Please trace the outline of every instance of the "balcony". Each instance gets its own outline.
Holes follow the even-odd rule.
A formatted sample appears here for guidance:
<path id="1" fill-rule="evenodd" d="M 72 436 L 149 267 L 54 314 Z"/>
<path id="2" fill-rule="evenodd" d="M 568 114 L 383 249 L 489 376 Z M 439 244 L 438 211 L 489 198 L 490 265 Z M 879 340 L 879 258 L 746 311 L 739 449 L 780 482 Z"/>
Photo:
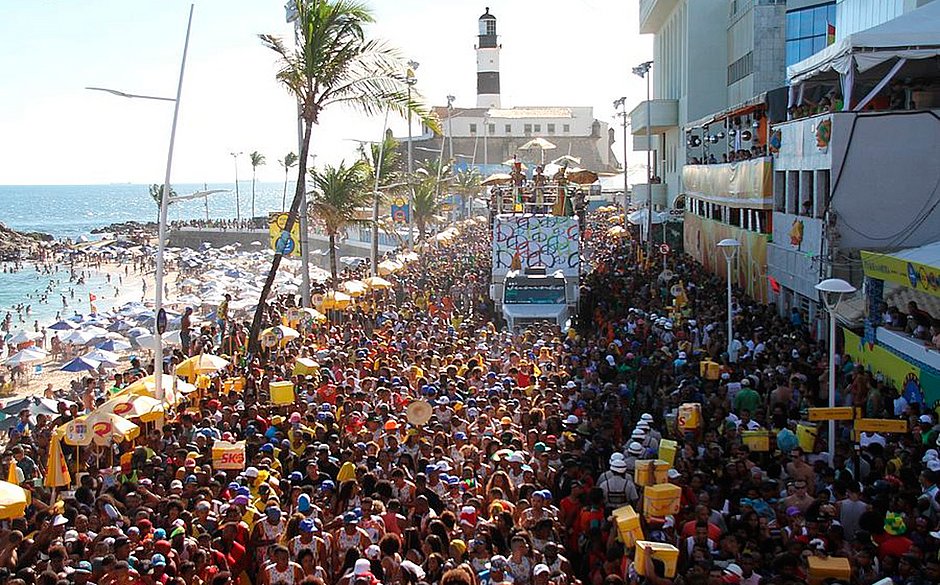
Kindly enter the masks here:
<path id="1" fill-rule="evenodd" d="M 668 188 L 666 184 L 662 183 L 657 183 L 651 184 L 645 183 L 643 184 L 633 184 L 632 189 L 631 204 L 636 207 L 643 207 L 647 205 L 652 193 L 652 201 L 655 208 L 664 208 L 667 206 Z"/>
<path id="2" fill-rule="evenodd" d="M 632 133 L 634 136 L 646 134 L 648 125 L 652 134 L 664 133 L 671 129 L 678 127 L 678 100 L 668 99 L 655 99 L 648 101 L 643 101 L 630 113 Z M 649 116 L 647 116 L 647 103 L 649 103 Z"/>
<path id="3" fill-rule="evenodd" d="M 647 152 L 647 135 L 645 134 L 634 135 L 632 136 L 633 140 L 633 150 L 636 152 Z M 663 151 L 660 147 L 660 135 L 652 133 L 649 138 L 651 149 L 653 151 Z"/>
<path id="4" fill-rule="evenodd" d="M 640 0 L 639 7 L 639 31 L 643 34 L 652 34 L 657 32 L 663 25 L 666 19 L 678 3 L 678 0 Z"/>
<path id="5" fill-rule="evenodd" d="M 876 331 L 876 338 L 877 342 L 895 352 L 940 371 L 940 352 L 933 348 L 926 346 L 925 341 L 914 338 L 901 331 L 891 330 L 884 327 L 878 327 Z"/>

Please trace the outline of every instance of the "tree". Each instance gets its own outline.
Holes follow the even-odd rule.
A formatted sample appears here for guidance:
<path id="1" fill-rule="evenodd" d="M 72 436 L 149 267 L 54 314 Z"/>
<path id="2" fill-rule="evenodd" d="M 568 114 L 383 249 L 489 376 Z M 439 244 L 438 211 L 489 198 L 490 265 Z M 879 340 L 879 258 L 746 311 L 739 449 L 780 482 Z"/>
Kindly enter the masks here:
<path id="1" fill-rule="evenodd" d="M 157 207 L 157 223 L 159 226 L 160 214 L 160 206 L 163 195 L 163 184 L 152 184 L 149 188 L 149 194 L 154 201 Z M 175 191 L 171 186 L 168 190 L 167 194 L 170 199 L 167 202 L 168 206 L 171 202 L 173 197 L 177 195 Z"/>
<path id="2" fill-rule="evenodd" d="M 416 172 L 416 180 L 413 185 L 413 202 L 411 211 L 418 230 L 418 241 L 423 241 L 429 224 L 437 222 L 436 216 L 443 210 L 443 203 L 438 194 L 439 184 L 435 176 L 430 176 L 420 171 Z"/>
<path id="3" fill-rule="evenodd" d="M 372 198 L 372 191 L 368 181 L 369 168 L 366 161 L 358 160 L 348 167 L 344 161 L 335 167 L 327 165 L 322 171 L 312 170 L 313 196 L 309 210 L 311 215 L 322 221 L 329 239 L 330 266 L 334 287 L 338 281 L 336 238 L 348 224 L 361 223 L 357 218 L 359 209 L 369 204 Z"/>
<path id="4" fill-rule="evenodd" d="M 297 219 L 306 187 L 305 180 L 313 125 L 318 123 L 321 113 L 332 105 L 346 105 L 367 115 L 374 115 L 388 110 L 397 114 L 414 113 L 430 128 L 439 131 L 441 126 L 428 108 L 418 103 L 414 92 L 409 93 L 404 74 L 405 69 L 399 54 L 384 43 L 366 38 L 364 26 L 374 21 L 371 11 L 363 4 L 350 0 L 296 0 L 295 5 L 297 46 L 289 46 L 279 37 L 272 35 L 260 35 L 262 44 L 276 53 L 279 67 L 276 78 L 296 100 L 303 131 L 300 146 L 297 184 L 285 227 L 289 233 Z M 271 290 L 282 255 L 276 252 L 261 293 L 261 301 L 256 309 L 249 336 L 249 351 L 256 352 L 265 302 Z"/>
<path id="5" fill-rule="evenodd" d="M 481 192 L 481 177 L 478 171 L 471 166 L 466 169 L 455 174 L 452 185 L 454 190 L 461 198 L 461 206 L 463 210 L 467 210 L 469 200 L 471 209 L 467 211 L 468 216 L 472 211 L 472 199 Z"/>
<path id="6" fill-rule="evenodd" d="M 286 210 L 286 199 L 289 176 L 290 169 L 296 166 L 298 158 L 296 154 L 290 151 L 284 158 L 278 161 L 280 165 L 284 168 L 285 176 L 284 187 L 282 197 L 282 211 Z"/>
<path id="7" fill-rule="evenodd" d="M 255 150 L 254 152 L 250 153 L 250 161 L 252 168 L 252 184 L 251 207 L 251 218 L 254 219 L 255 215 L 255 195 L 256 173 L 257 167 L 262 166 L 266 163 L 265 156 Z"/>
<path id="8" fill-rule="evenodd" d="M 390 133 L 385 136 L 383 143 L 370 143 L 368 150 L 365 143 L 360 144 L 359 149 L 360 157 L 367 165 L 367 181 L 374 185 L 376 175 L 375 170 L 379 162 L 381 146 L 381 170 L 379 174 L 379 190 L 384 192 L 389 191 L 388 187 L 397 182 L 401 178 L 399 170 L 400 153 L 398 151 L 398 142 Z"/>

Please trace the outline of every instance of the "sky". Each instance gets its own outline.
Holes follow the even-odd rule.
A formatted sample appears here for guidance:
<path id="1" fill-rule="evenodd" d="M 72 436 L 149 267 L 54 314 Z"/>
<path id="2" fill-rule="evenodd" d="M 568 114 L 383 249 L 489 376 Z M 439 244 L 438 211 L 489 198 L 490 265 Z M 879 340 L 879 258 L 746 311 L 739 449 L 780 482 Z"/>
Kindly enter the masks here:
<path id="1" fill-rule="evenodd" d="M 0 185 L 163 183 L 174 103 L 124 98 L 84 89 L 94 85 L 136 94 L 175 97 L 190 0 L 0 0 Z M 501 45 L 502 106 L 594 106 L 596 118 L 616 125 L 612 100 L 626 95 L 629 110 L 645 97 L 645 83 L 630 72 L 633 66 L 652 57 L 652 36 L 638 34 L 638 6 L 634 0 L 366 0 L 377 20 L 366 32 L 398 48 L 403 58 L 419 61 L 417 89 L 431 106 L 445 104 L 447 94 L 456 96 L 456 107 L 475 107 L 475 47 L 478 19 L 488 5 L 496 18 Z M 259 32 L 292 37 L 281 0 L 196 0 L 184 79 L 172 174 L 173 184 L 234 181 L 236 151 L 240 180 L 251 176 L 247 153 L 258 150 L 268 161 L 256 171 L 259 180 L 282 181 L 283 172 L 276 161 L 297 147 L 295 103 L 275 80 L 275 55 L 258 42 Z M 324 111 L 310 146 L 318 165 L 355 157 L 356 140 L 374 140 L 381 136 L 383 122 L 341 107 Z M 402 119 L 390 119 L 390 126 L 398 137 L 408 134 Z M 619 142 L 613 152 L 623 152 Z"/>

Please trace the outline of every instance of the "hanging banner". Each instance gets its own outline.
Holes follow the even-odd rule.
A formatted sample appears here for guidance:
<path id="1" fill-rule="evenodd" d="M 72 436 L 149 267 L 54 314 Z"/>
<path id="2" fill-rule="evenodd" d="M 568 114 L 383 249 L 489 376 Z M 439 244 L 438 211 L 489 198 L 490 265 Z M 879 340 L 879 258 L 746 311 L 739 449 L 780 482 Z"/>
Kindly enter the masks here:
<path id="1" fill-rule="evenodd" d="M 940 297 L 940 268 L 925 264 L 914 262 L 889 254 L 882 254 L 874 252 L 861 251 L 864 272 L 866 276 L 874 279 L 896 283 L 912 289 Z"/>
<path id="2" fill-rule="evenodd" d="M 396 197 L 391 204 L 391 216 L 394 223 L 401 224 L 409 223 L 410 219 L 410 207 L 407 201 L 401 197 Z"/>
<path id="3" fill-rule="evenodd" d="M 245 467 L 245 441 L 241 441 L 234 443 L 223 441 L 216 441 L 212 447 L 212 465 L 214 469 L 221 470 L 243 470 Z"/>
<path id="4" fill-rule="evenodd" d="M 287 223 L 288 213 L 271 213 L 269 216 L 269 236 L 271 249 L 285 256 L 300 256 L 300 232 L 299 221 L 295 221 L 289 234 L 284 228 Z"/>

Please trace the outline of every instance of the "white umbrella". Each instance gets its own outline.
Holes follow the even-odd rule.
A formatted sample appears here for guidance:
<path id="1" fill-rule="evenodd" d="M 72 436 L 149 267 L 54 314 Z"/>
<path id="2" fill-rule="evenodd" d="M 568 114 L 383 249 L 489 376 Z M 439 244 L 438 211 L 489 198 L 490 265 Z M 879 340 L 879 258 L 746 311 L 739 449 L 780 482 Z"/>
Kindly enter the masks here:
<path id="1" fill-rule="evenodd" d="M 24 330 L 19 330 L 12 335 L 7 341 L 8 344 L 17 345 L 34 341 L 43 336 L 39 333 L 26 331 Z"/>
<path id="2" fill-rule="evenodd" d="M 37 351 L 37 348 L 27 348 L 9 357 L 4 363 L 9 366 L 33 363 L 44 360 L 46 356 L 45 352 Z"/>
<path id="3" fill-rule="evenodd" d="M 96 337 L 96 334 L 91 332 L 80 330 L 74 330 L 62 339 L 63 342 L 73 345 L 84 345 Z"/>
<path id="4" fill-rule="evenodd" d="M 157 338 L 153 334 L 149 333 L 147 334 L 141 335 L 133 339 L 133 343 L 136 343 L 140 348 L 148 349 L 152 351 L 156 349 Z M 163 335 L 163 345 L 181 345 L 180 330 L 168 332 Z"/>
<path id="5" fill-rule="evenodd" d="M 82 356 L 88 360 L 93 360 L 101 363 L 108 367 L 118 367 L 120 358 L 117 355 L 109 351 L 100 349 L 96 349 Z"/>

